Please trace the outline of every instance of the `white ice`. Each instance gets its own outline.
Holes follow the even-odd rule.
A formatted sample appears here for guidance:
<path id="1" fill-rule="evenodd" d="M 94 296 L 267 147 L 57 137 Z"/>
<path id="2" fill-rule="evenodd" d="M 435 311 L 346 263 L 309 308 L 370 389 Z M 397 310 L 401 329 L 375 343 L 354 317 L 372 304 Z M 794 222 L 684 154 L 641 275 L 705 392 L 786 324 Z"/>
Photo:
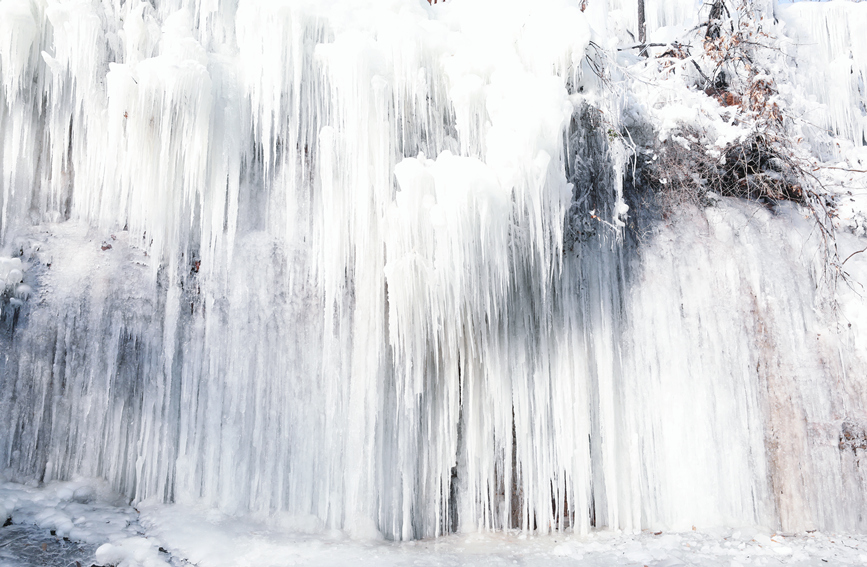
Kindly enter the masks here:
<path id="1" fill-rule="evenodd" d="M 471 562 L 472 554 L 507 549 L 484 560 L 583 556 L 588 561 L 765 561 L 784 548 L 809 565 L 826 547 L 855 562 L 827 533 L 864 533 L 867 486 L 862 463 L 867 445 L 867 311 L 860 286 L 867 284 L 867 194 L 864 176 L 865 57 L 857 22 L 867 21 L 867 4 L 841 1 L 786 8 L 754 2 L 756 17 L 775 39 L 760 62 L 776 79 L 798 155 L 840 197 L 838 254 L 849 283 L 828 269 L 822 236 L 803 208 L 722 200 L 702 211 L 686 206 L 631 236 L 624 227 L 640 213 L 623 183 L 633 152 L 625 129 L 648 129 L 647 138 L 689 146 L 683 127 L 704 133 L 711 153 L 748 135 L 748 126 L 694 85 L 696 72 L 686 60 L 669 67 L 616 48 L 635 44 L 634 2 L 575 1 L 413 0 L 168 0 L 159 2 L 0 0 L 0 416 L 0 470 L 46 482 L 97 477 L 134 505 L 148 503 L 141 520 L 144 531 L 182 557 L 215 565 L 256 561 L 257 541 L 274 557 L 295 545 L 321 557 L 402 560 Z M 691 0 L 654 3 L 647 16 L 651 41 L 687 40 L 708 9 Z M 105 562 L 165 560 L 135 538 L 103 549 Z M 255 539 L 282 519 L 314 533 L 291 543 Z M 206 554 L 237 535 L 239 553 Z M 738 548 L 733 529 L 762 526 Z M 798 535 L 775 543 L 759 538 L 780 532 Z M 405 547 L 375 540 L 425 540 Z"/>

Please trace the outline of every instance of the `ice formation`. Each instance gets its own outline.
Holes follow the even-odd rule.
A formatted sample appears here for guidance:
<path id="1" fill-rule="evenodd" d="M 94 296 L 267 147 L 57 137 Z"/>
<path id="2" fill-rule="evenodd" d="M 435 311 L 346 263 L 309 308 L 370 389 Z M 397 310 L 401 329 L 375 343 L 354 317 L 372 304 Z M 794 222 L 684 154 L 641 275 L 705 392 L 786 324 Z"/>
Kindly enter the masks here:
<path id="1" fill-rule="evenodd" d="M 457 0 L 431 5 L 420 0 L 228 0 L 102 1 L 0 0 L 0 279 L 5 283 L 0 320 L 0 469 L 46 481 L 98 476 L 130 500 L 213 506 L 228 514 L 287 515 L 361 538 L 411 539 L 472 530 L 589 531 L 593 526 L 627 530 L 756 525 L 792 530 L 865 531 L 866 480 L 860 467 L 867 444 L 867 309 L 855 289 L 828 285 L 813 224 L 793 205 L 776 210 L 727 199 L 704 211 L 681 211 L 636 240 L 624 227 L 634 208 L 625 179 L 631 154 L 616 133 L 640 112 L 662 120 L 711 121 L 722 138 L 734 127 L 714 100 L 686 87 L 649 94 L 628 73 L 602 81 L 588 66 L 588 55 L 614 63 L 634 26 L 634 3 L 616 0 L 514 2 Z M 790 42 L 800 67 L 785 67 L 790 86 L 780 94 L 817 114 L 808 142 L 824 160 L 864 154 L 866 56 L 858 22 L 867 22 L 867 5 L 836 1 L 818 6 L 755 6 Z M 649 35 L 665 41 L 700 22 L 700 2 L 658 2 L 648 13 Z M 867 253 L 846 261 L 852 282 L 867 282 Z M 863 237 L 840 235 L 841 257 L 864 247 Z M 820 44 L 816 54 L 802 54 L 806 40 Z"/>

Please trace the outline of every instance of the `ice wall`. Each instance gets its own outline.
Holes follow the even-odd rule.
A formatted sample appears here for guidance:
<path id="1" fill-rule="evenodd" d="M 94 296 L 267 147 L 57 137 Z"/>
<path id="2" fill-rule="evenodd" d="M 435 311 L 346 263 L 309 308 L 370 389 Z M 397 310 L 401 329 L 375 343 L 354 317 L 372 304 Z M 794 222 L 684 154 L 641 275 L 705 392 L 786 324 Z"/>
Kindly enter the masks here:
<path id="1" fill-rule="evenodd" d="M 628 393 L 631 428 L 638 432 L 641 492 L 648 515 L 675 525 L 688 517 L 710 525 L 729 524 L 752 514 L 766 525 L 778 523 L 787 530 L 864 530 L 858 511 L 864 502 L 863 476 L 857 465 L 865 404 L 862 375 L 857 374 L 865 361 L 858 320 L 863 320 L 863 302 L 855 298 L 858 289 L 840 289 L 842 312 L 821 304 L 822 288 L 829 283 L 813 234 L 813 226 L 791 207 L 773 214 L 758 205 L 721 202 L 701 214 L 689 213 L 658 233 L 645 250 L 636 284 L 628 299 Z M 853 258 L 846 265 L 862 279 L 865 261 Z M 847 256 L 854 243 L 843 239 Z M 852 427 L 852 440 L 844 433 Z"/>
<path id="2" fill-rule="evenodd" d="M 623 230 L 632 202 L 622 187 L 629 153 L 615 138 L 625 98 L 602 86 L 585 63 L 586 47 L 619 41 L 627 6 L 553 0 L 541 3 L 380 1 L 371 3 L 295 1 L 131 2 L 0 0 L 1 241 L 8 266 L 1 317 L 0 466 L 46 479 L 99 475 L 136 502 L 147 498 L 216 506 L 230 513 L 290 514 L 365 537 L 415 538 L 459 530 L 517 528 L 536 530 L 762 524 L 793 528 L 864 529 L 858 513 L 865 486 L 858 470 L 863 432 L 863 331 L 857 325 L 839 334 L 813 289 L 823 282 L 811 259 L 816 244 L 795 211 L 776 219 L 760 208 L 724 203 L 705 214 L 691 213 L 635 243 Z M 652 29 L 676 24 L 680 8 L 651 16 Z M 855 496 L 839 502 L 842 486 Z M 844 448 L 844 429 L 856 440 Z"/>
<path id="3" fill-rule="evenodd" d="M 793 60 L 791 80 L 805 96 L 804 107 L 797 109 L 798 115 L 813 128 L 831 133 L 860 146 L 867 143 L 867 107 L 864 102 L 867 94 L 867 40 L 863 31 L 867 26 L 867 11 L 864 6 L 857 3 L 835 0 L 828 3 L 800 2 L 780 6 L 777 10 L 778 17 L 785 23 L 784 30 L 788 40 L 783 47 Z"/>

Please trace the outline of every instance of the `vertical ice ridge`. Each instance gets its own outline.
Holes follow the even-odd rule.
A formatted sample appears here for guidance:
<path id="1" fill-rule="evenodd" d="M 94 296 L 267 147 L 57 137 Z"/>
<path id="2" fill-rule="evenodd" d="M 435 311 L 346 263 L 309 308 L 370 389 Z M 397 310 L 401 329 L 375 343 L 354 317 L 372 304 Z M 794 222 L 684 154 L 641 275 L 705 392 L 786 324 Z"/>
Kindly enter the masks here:
<path id="1" fill-rule="evenodd" d="M 859 146 L 867 143 L 867 48 L 867 40 L 861 32 L 867 24 L 867 10 L 858 4 L 846 2 L 832 2 L 826 5 L 800 3 L 778 8 L 779 17 L 786 24 L 784 31 L 791 41 L 784 47 L 799 60 L 792 70 L 792 82 L 810 96 L 800 113 L 808 131 L 812 128 L 828 131 Z"/>

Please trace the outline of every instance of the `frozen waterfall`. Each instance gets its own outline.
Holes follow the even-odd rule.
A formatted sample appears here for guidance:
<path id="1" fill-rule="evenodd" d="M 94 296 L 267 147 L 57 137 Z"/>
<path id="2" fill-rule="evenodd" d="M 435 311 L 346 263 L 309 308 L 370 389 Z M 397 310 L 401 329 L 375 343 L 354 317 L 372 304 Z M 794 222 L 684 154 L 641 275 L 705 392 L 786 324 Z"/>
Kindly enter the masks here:
<path id="1" fill-rule="evenodd" d="M 642 104 L 622 86 L 628 78 L 598 76 L 590 65 L 614 59 L 634 24 L 634 2 L 615 0 L 494 1 L 344 0 L 0 0 L 0 279 L 0 468 L 19 478 L 102 477 L 127 498 L 212 506 L 228 513 L 287 513 L 362 537 L 412 539 L 462 531 L 516 528 L 533 531 L 763 525 L 788 530 L 867 531 L 867 308 L 857 282 L 867 283 L 867 253 L 846 262 L 853 285 L 831 285 L 815 228 L 795 205 L 764 206 L 731 199 L 657 219 L 629 173 L 633 156 L 619 132 Z M 849 145 L 843 149 L 827 134 L 803 134 L 824 157 L 860 151 L 865 129 L 865 5 L 836 1 L 821 6 L 777 8 L 779 32 L 795 38 L 790 82 L 783 92 Z M 648 11 L 652 34 L 699 22 L 701 2 L 676 0 Z M 839 235 L 843 257 L 865 245 L 863 232 Z M 822 45 L 812 56 L 801 52 L 810 40 Z"/>

